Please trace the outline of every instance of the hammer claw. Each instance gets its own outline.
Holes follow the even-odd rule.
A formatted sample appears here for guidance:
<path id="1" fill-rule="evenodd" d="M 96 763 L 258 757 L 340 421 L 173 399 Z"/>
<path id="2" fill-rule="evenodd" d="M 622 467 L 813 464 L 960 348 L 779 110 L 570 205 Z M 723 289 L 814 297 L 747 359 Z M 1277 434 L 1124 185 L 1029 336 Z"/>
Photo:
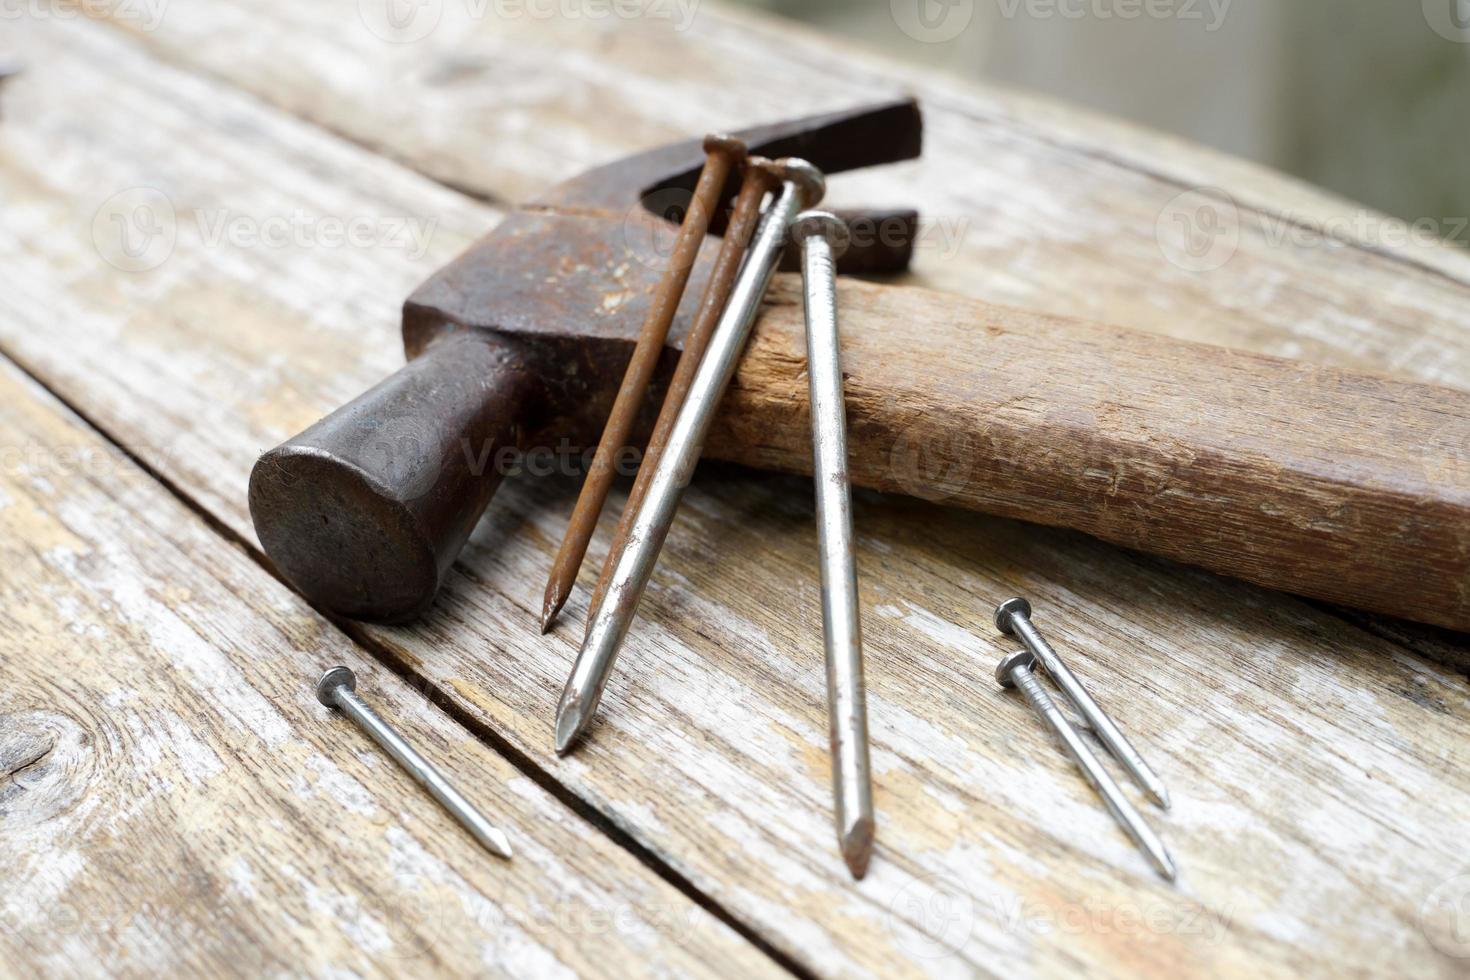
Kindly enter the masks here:
<path id="1" fill-rule="evenodd" d="M 916 100 L 901 99 L 745 129 L 732 134 L 748 146 L 751 154 L 770 158 L 799 157 L 830 174 L 917 158 L 922 147 L 922 119 Z M 692 139 L 647 151 L 597 168 L 564 183 L 532 202 L 530 206 L 623 214 L 633 201 L 646 200 L 663 190 L 693 190 L 704 160 L 702 140 Z M 718 210 L 727 211 L 738 191 L 738 181 L 732 179 L 727 184 Z"/>

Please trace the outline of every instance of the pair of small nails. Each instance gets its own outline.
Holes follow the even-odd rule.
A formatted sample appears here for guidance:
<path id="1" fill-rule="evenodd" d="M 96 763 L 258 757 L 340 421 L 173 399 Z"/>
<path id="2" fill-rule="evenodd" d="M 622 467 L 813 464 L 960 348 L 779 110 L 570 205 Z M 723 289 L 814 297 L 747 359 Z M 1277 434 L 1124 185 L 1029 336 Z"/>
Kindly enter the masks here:
<path id="1" fill-rule="evenodd" d="M 1012 598 L 1001 604 L 995 612 L 995 624 L 1002 633 L 1018 638 L 1027 649 L 1006 656 L 996 668 L 996 679 L 1004 688 L 1017 687 L 1037 714 L 1046 722 L 1103 800 L 1108 810 L 1163 876 L 1172 881 L 1177 877 L 1177 867 L 1158 835 L 1149 826 L 1034 675 L 1037 664 L 1050 676 L 1111 754 L 1156 804 L 1167 810 L 1171 802 L 1166 787 L 1031 622 L 1031 605 L 1023 598 Z"/>

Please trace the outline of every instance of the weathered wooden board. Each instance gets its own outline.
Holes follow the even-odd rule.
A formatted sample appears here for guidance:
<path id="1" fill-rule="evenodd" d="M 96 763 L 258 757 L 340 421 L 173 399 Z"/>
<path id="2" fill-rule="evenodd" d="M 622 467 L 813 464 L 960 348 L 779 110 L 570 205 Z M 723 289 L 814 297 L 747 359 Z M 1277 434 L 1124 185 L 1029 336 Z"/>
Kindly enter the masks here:
<path id="1" fill-rule="evenodd" d="M 661 975 L 708 972 L 717 965 L 779 975 L 776 964 L 439 711 L 422 694 L 375 662 L 125 457 L 7 364 L 0 366 L 0 419 L 8 440 L 0 473 L 0 626 L 6 682 L 0 696 L 0 940 L 7 974 L 105 976 L 319 974 Z M 489 856 L 356 729 L 315 702 L 314 679 L 335 662 L 357 670 L 360 691 L 443 768 L 510 835 L 516 858 L 508 862 Z"/>
<path id="2" fill-rule="evenodd" d="M 1458 973 L 1444 897 L 1462 870 L 1468 791 L 1463 754 L 1470 722 L 1466 680 L 1310 606 L 1057 532 L 1042 531 L 909 500 L 862 495 L 858 505 L 879 817 L 879 854 L 865 882 L 850 884 L 830 839 L 812 513 L 803 481 L 719 469 L 691 491 L 591 743 L 561 762 L 550 753 L 552 708 L 571 658 L 580 602 L 549 641 L 535 635 L 535 603 L 570 501 L 571 485 L 517 481 L 501 493 L 434 614 L 414 628 L 360 632 L 386 655 L 427 680 L 795 962 L 823 974 L 1235 970 L 1287 974 L 1330 959 L 1381 972 Z M 7 91 L 0 180 L 25 192 L 20 222 L 0 228 L 13 259 L 2 270 L 0 345 L 248 541 L 242 491 L 253 453 L 292 433 L 396 363 L 393 319 L 404 281 L 463 244 L 485 209 L 195 75 L 167 70 L 102 30 L 73 24 L 26 30 L 37 63 Z M 984 624 L 990 603 L 1014 591 L 1033 596 L 1041 618 L 1171 784 L 1176 810 L 1159 820 L 1185 872 L 1179 889 L 1161 886 L 1019 704 L 994 690 L 989 671 L 1004 649 Z M 227 206 L 257 222 L 309 206 L 340 216 L 405 213 L 440 221 L 429 251 L 417 261 L 380 248 L 210 246 L 192 216 Z M 171 255 L 151 271 L 128 273 L 96 260 L 92 217 L 114 189 L 148 183 L 166 189 L 181 220 Z M 83 106 L 92 124 L 69 125 Z"/>
<path id="3" fill-rule="evenodd" d="M 873 58 L 834 39 L 802 32 L 790 24 L 735 15 L 712 0 L 694 4 L 691 16 L 589 16 L 590 5 L 539 6 L 455 0 L 419 4 L 403 30 L 389 30 L 376 0 L 290 4 L 274 0 L 203 0 L 173 8 L 147 32 L 138 18 L 115 20 L 152 49 L 181 64 L 202 69 L 453 185 L 499 201 L 520 201 L 596 163 L 715 128 L 734 128 L 909 92 L 919 96 L 927 118 L 923 160 L 833 180 L 833 202 L 917 206 L 927 220 L 912 281 L 992 301 L 1332 365 L 1380 370 L 1462 387 L 1470 386 L 1470 259 L 1461 248 L 1428 244 L 1392 220 L 1252 165 L 1068 107 L 957 83 Z M 655 15 L 678 5 L 647 4 Z"/>

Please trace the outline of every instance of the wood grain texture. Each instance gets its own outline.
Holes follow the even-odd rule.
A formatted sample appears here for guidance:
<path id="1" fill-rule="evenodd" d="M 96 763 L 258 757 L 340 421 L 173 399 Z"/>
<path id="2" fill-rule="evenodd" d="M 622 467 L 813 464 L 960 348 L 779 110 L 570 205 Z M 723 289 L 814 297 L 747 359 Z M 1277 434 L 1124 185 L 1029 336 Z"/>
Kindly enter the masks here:
<path id="1" fill-rule="evenodd" d="M 574 652 L 574 629 L 537 637 L 535 603 L 575 489 L 570 484 L 517 478 L 494 503 L 431 616 L 413 628 L 361 630 L 386 656 L 428 681 L 801 966 L 825 975 L 1245 972 L 1283 976 L 1350 963 L 1366 972 L 1459 975 L 1452 911 L 1437 903 L 1464 870 L 1470 694 L 1466 680 L 1312 606 L 1064 533 L 863 492 L 857 499 L 880 848 L 867 880 L 852 885 L 831 845 L 815 541 L 806 481 L 712 468 L 690 490 L 590 743 L 563 762 L 551 754 L 551 712 Z M 26 195 L 17 220 L 0 227 L 12 259 L 2 270 L 0 344 L 247 541 L 244 484 L 254 453 L 278 442 L 397 365 L 396 306 L 416 278 L 494 220 L 495 213 L 199 76 L 167 69 L 95 26 L 54 24 L 25 30 L 37 65 L 7 89 L 0 178 Z M 1017 591 L 1033 597 L 1043 625 L 1169 783 L 1176 809 L 1158 821 L 1184 871 L 1179 889 L 1161 886 L 1021 705 L 994 689 L 989 672 L 1004 650 L 985 623 L 992 602 Z M 178 211 L 224 207 L 261 219 L 310 205 L 338 215 L 406 213 L 438 221 L 428 252 L 416 259 L 382 248 L 210 246 L 187 217 L 165 262 L 133 274 L 98 261 L 91 220 L 114 187 L 164 186 Z M 293 6 L 280 22 L 316 14 Z M 84 105 L 91 125 L 69 124 Z M 574 599 L 568 627 L 586 613 Z"/>
<path id="2" fill-rule="evenodd" d="M 840 290 L 851 480 L 860 485 L 1010 517 L 1086 531 L 1104 540 L 1197 565 L 1273 588 L 1463 630 L 1470 629 L 1470 393 L 1424 385 L 973 302 L 930 291 L 848 282 Z M 811 473 L 811 450 L 801 292 L 787 283 L 773 295 L 731 387 L 709 446 L 711 456 L 759 467 Z"/>
<path id="3" fill-rule="evenodd" d="M 707 972 L 717 963 L 762 974 L 782 972 L 731 930 L 651 872 L 381 666 L 187 510 L 139 468 L 7 364 L 0 367 L 0 418 L 8 440 L 0 473 L 0 619 L 6 680 L 0 703 L 0 950 L 12 975 L 158 976 L 295 974 L 573 976 L 601 971 L 648 976 Z M 359 691 L 508 833 L 517 856 L 509 863 L 489 856 L 352 725 L 315 702 L 314 679 L 336 662 L 359 672 Z"/>
<path id="4" fill-rule="evenodd" d="M 1229 347 L 1470 388 L 1470 256 L 1457 246 L 1424 244 L 1386 217 L 1251 164 L 1071 107 L 951 80 L 879 58 L 789 23 L 740 14 L 711 0 L 698 3 L 691 18 L 497 16 L 495 4 L 447 2 L 421 6 L 439 19 L 388 41 L 368 27 L 377 5 L 344 0 L 292 5 L 273 0 L 203 0 L 174 8 L 151 31 L 122 18 L 116 24 L 168 59 L 231 81 L 271 102 L 452 185 L 496 201 L 521 201 L 597 163 L 712 129 L 732 129 L 912 92 L 925 112 L 925 151 L 921 160 L 833 179 L 830 204 L 914 205 L 925 221 L 910 282 L 1006 305 L 1145 329 Z"/>

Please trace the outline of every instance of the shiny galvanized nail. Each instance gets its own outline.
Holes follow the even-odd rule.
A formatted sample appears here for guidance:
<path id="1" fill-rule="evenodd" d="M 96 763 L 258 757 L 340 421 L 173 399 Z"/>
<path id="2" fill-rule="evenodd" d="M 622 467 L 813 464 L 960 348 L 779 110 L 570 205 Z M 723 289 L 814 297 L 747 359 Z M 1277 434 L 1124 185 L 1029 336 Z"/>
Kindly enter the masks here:
<path id="1" fill-rule="evenodd" d="M 611 670 L 652 571 L 682 495 L 701 454 L 704 437 L 741 354 L 783 250 L 790 223 L 799 210 L 819 200 L 825 185 L 820 171 L 807 162 L 790 158 L 763 164 L 781 184 L 779 194 L 766 213 L 708 349 L 698 369 L 628 535 L 627 546 L 609 577 L 606 596 L 594 615 L 557 709 L 555 745 L 557 753 L 567 752 L 591 724 Z"/>
<path id="2" fill-rule="evenodd" d="M 655 292 L 595 454 L 553 564 L 543 598 L 540 631 L 546 634 L 571 592 L 615 474 L 615 459 L 627 444 L 706 233 L 732 169 L 747 156 L 746 144 L 731 137 L 713 134 L 705 138 L 706 161 L 678 233 L 668 265 Z"/>
<path id="3" fill-rule="evenodd" d="M 1172 881 L 1177 877 L 1177 870 L 1173 860 L 1160 839 L 1144 820 L 1037 680 L 1033 671 L 1036 658 L 1028 651 L 1019 651 L 1002 660 L 996 670 L 996 678 L 1002 686 L 1019 688 L 1031 706 L 1059 738 L 1088 781 L 1101 796 L 1108 810 L 1164 877 Z"/>
<path id="4" fill-rule="evenodd" d="M 1168 809 L 1172 802 L 1162 781 L 1147 764 L 1100 705 L 1091 697 L 1082 684 L 1030 621 L 1031 605 L 1023 598 L 1012 598 L 997 606 L 994 619 L 996 627 L 1004 634 L 1014 636 L 1031 652 L 1105 746 L 1143 790 L 1162 808 Z"/>
<path id="5" fill-rule="evenodd" d="M 728 301 L 744 257 L 759 222 L 761 205 L 773 182 L 761 158 L 752 158 L 746 169 L 719 252 L 716 258 L 699 310 L 686 338 L 678 363 L 665 395 L 657 420 L 604 562 L 589 607 L 587 627 L 594 621 L 603 599 L 612 571 L 625 549 L 633 520 L 639 509 L 702 359 Z"/>
<path id="6" fill-rule="evenodd" d="M 337 666 L 324 673 L 317 684 L 316 692 L 318 700 L 327 707 L 341 710 L 363 730 L 417 782 L 422 786 L 474 836 L 479 843 L 492 853 L 508 859 L 513 855 L 506 835 L 495 827 L 446 780 L 442 773 L 415 750 L 355 693 L 355 674 L 346 666 Z"/>
<path id="7" fill-rule="evenodd" d="M 864 686 L 862 646 L 848 477 L 844 401 L 837 310 L 835 261 L 847 244 L 846 224 L 829 212 L 809 211 L 797 216 L 792 237 L 801 245 L 819 549 L 822 606 L 836 828 L 840 850 L 854 877 L 862 878 L 870 859 L 875 835 Z"/>

